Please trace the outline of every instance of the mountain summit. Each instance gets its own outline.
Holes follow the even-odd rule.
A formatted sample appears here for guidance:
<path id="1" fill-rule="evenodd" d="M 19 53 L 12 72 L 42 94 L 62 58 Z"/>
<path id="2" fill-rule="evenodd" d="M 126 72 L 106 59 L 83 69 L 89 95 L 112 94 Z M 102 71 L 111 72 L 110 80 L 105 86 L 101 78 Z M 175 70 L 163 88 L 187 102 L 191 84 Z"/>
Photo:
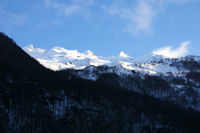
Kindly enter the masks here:
<path id="1" fill-rule="evenodd" d="M 125 54 L 122 50 L 119 55 L 119 57 L 124 58 L 129 58 L 131 57 L 126 54 L 126 52 Z"/>

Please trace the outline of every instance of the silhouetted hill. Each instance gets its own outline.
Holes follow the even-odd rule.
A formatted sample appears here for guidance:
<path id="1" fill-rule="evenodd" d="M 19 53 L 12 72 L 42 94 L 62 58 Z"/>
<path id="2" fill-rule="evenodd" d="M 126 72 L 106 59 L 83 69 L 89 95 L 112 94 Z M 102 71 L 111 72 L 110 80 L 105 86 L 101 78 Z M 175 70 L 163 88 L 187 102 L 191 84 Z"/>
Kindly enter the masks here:
<path id="1" fill-rule="evenodd" d="M 1 63 L 0 68 L 1 72 L 0 77 L 1 81 L 13 79 L 12 80 L 20 81 L 24 80 L 26 81 L 31 80 L 35 82 L 41 83 L 44 85 L 49 85 L 49 86 L 53 85 L 56 80 L 57 87 L 66 83 L 66 81 L 68 73 L 65 72 L 65 76 L 62 71 L 62 73 L 58 72 L 54 72 L 48 69 L 47 69 L 41 65 L 36 60 L 31 57 L 26 53 L 18 46 L 17 46 L 15 42 L 3 33 L 0 33 L 0 61 Z"/>
<path id="2" fill-rule="evenodd" d="M 9 73 L 15 73 L 24 72 L 23 75 L 24 75 L 32 77 L 39 77 L 39 74 L 42 72 L 47 71 L 44 67 L 40 65 L 37 61 L 24 52 L 19 46 L 17 46 L 15 42 L 2 33 L 0 33 L 0 54 L 1 70 L 5 70 L 2 72 Z M 18 74 L 21 75 L 22 75 L 22 74 Z"/>

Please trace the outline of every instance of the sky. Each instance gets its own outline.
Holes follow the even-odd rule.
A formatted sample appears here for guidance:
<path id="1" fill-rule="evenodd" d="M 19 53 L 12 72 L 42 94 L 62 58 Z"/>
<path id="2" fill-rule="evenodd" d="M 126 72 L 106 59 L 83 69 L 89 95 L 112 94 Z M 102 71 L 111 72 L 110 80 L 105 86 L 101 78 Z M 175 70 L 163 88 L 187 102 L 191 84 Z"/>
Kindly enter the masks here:
<path id="1" fill-rule="evenodd" d="M 200 0 L 0 0 L 0 32 L 3 32 L 15 40 L 17 44 L 21 47 L 32 44 L 36 47 L 47 49 L 50 49 L 56 46 L 62 47 L 66 49 L 75 49 L 81 52 L 83 52 L 89 49 L 99 56 L 116 56 L 122 51 L 133 57 L 137 57 L 150 54 L 156 54 L 165 55 L 171 57 L 178 57 L 188 55 L 200 55 L 199 51 L 200 49 Z"/>

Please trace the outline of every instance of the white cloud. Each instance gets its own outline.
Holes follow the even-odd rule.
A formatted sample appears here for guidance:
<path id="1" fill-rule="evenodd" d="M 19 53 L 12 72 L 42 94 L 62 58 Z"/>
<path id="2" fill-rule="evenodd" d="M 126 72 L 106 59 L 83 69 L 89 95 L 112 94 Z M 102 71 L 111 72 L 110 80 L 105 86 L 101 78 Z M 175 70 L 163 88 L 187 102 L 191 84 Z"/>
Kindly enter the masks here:
<path id="1" fill-rule="evenodd" d="M 191 2 L 196 2 L 199 0 L 137 0 L 138 2 L 139 3 L 135 6 L 131 6 L 136 4 L 126 2 L 122 0 L 124 4 L 115 3 L 110 7 L 105 8 L 105 6 L 104 5 L 104 10 L 105 10 L 112 15 L 118 16 L 120 19 L 125 20 L 125 26 L 124 30 L 133 34 L 137 34 L 141 32 L 152 33 L 153 33 L 153 23 L 156 16 L 162 12 L 163 12 L 163 8 L 167 8 L 167 6 L 163 6 L 168 3 L 177 4 L 183 4 Z M 122 5 L 127 5 L 124 7 L 122 7 Z"/>
<path id="2" fill-rule="evenodd" d="M 134 32 L 143 31 L 151 31 L 152 29 L 152 25 L 153 19 L 156 15 L 156 12 L 155 11 L 150 5 L 143 1 L 140 1 L 139 4 L 134 11 L 134 13 L 131 19 L 133 24 L 135 25 L 135 26 L 134 30 L 133 28 L 131 29 L 126 29 L 131 32 L 132 32 L 133 29 L 134 31 Z"/>
<path id="3" fill-rule="evenodd" d="M 125 20 L 127 20 L 126 26 L 127 27 L 123 30 L 129 32 L 133 34 L 138 34 L 140 32 L 152 32 L 152 25 L 153 19 L 156 15 L 156 11 L 154 10 L 150 4 L 143 0 L 140 0 L 137 6 L 135 7 L 124 7 L 126 8 L 119 7 L 115 7 L 107 9 L 106 7 L 106 11 L 113 15 L 119 16 L 121 18 Z"/>
<path id="4" fill-rule="evenodd" d="M 167 46 L 162 48 L 157 49 L 152 52 L 153 55 L 161 55 L 165 57 L 174 58 L 176 58 L 184 56 L 188 53 L 188 48 L 187 46 L 192 42 L 188 41 L 184 41 L 186 42 L 181 43 L 179 47 L 175 49 L 171 49 L 173 48 L 171 46 Z"/>
<path id="5" fill-rule="evenodd" d="M 71 0 L 71 5 L 69 2 L 63 3 L 60 2 L 55 0 L 44 0 L 45 4 L 46 7 L 54 9 L 54 10 L 60 14 L 62 14 L 66 16 L 69 16 L 75 14 L 83 14 L 81 13 L 85 12 L 85 7 L 92 5 L 93 0 L 85 0 L 83 3 L 83 0 Z"/>

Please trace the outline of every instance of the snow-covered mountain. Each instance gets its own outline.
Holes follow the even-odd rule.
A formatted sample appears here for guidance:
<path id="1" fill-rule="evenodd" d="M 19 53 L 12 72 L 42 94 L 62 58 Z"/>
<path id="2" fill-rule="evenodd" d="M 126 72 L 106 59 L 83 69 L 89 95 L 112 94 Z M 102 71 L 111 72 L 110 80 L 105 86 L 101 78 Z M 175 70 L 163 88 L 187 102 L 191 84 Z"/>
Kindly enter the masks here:
<path id="1" fill-rule="evenodd" d="M 159 75 L 162 74 L 167 75 L 171 74 L 175 76 L 183 76 L 184 72 L 185 73 L 189 71 L 186 69 L 181 69 L 176 67 L 178 66 L 172 65 L 176 62 L 179 62 L 191 58 L 196 60 L 199 61 L 200 59 L 199 57 L 190 57 L 176 58 L 178 59 L 172 58 L 168 58 L 158 55 L 153 55 L 153 54 L 142 57 L 136 58 L 132 58 L 122 51 L 118 56 L 107 57 L 97 56 L 91 51 L 89 50 L 83 53 L 79 52 L 76 50 L 68 50 L 61 47 L 55 47 L 49 50 L 42 49 L 38 48 L 34 48 L 32 44 L 23 48 L 28 54 L 37 60 L 43 65 L 48 68 L 55 71 L 59 70 L 70 69 L 81 70 L 86 68 L 89 66 L 103 66 L 114 67 L 118 69 L 118 72 L 125 74 L 128 74 L 133 73 L 129 71 L 141 72 L 145 74 L 155 75 Z"/>
<path id="2" fill-rule="evenodd" d="M 196 56 L 189 56 L 178 58 L 169 58 L 159 55 L 152 54 L 145 56 L 137 58 L 130 57 L 126 53 L 122 52 L 117 56 L 107 57 L 97 56 L 92 52 L 88 50 L 86 52 L 82 53 L 75 50 L 67 50 L 63 48 L 59 47 L 55 47 L 49 50 L 42 49 L 38 48 L 34 48 L 32 44 L 23 48 L 28 54 L 40 62 L 44 66 L 50 69 L 55 71 L 64 70 L 69 71 L 75 75 L 84 79 L 92 80 L 97 82 L 101 82 L 104 84 L 109 84 L 114 86 L 118 86 L 132 90 L 144 94 L 150 95 L 160 99 L 169 101 L 180 105 L 186 108 L 192 108 L 196 110 L 200 110 L 200 85 L 199 83 L 200 79 L 198 78 L 200 74 L 200 57 Z"/>

